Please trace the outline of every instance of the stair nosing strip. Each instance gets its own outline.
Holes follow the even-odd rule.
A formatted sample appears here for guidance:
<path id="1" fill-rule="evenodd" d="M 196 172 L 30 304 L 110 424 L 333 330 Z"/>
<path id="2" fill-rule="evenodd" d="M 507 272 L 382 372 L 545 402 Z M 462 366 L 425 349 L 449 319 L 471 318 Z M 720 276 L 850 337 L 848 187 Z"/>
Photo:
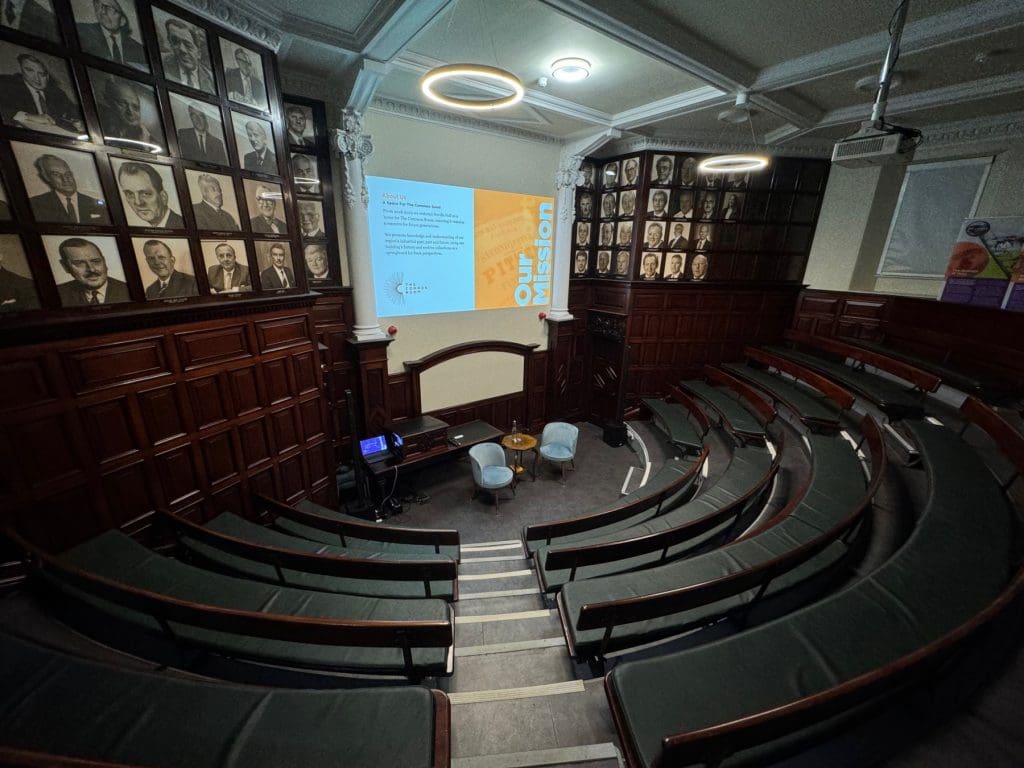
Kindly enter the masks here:
<path id="1" fill-rule="evenodd" d="M 614 760 L 622 766 L 621 754 L 613 742 L 518 752 L 501 753 L 471 757 L 451 757 L 451 768 L 538 768 L 542 766 L 551 766 L 593 761 Z"/>
<path id="2" fill-rule="evenodd" d="M 451 692 L 447 694 L 452 705 L 459 705 L 529 698 L 545 696 L 578 693 L 584 693 L 585 689 L 583 681 L 579 679 L 555 683 L 513 688 L 463 692 Z"/>
<path id="3" fill-rule="evenodd" d="M 539 618 L 547 618 L 558 613 L 556 609 L 539 609 L 537 610 L 505 613 L 499 614 L 486 614 L 454 617 L 454 621 L 455 625 L 520 620 L 525 620 Z"/>
<path id="4" fill-rule="evenodd" d="M 518 641 L 471 646 L 455 647 L 455 657 L 471 657 L 496 654 L 561 647 L 565 647 L 565 639 L 560 636 L 534 640 Z"/>
<path id="5" fill-rule="evenodd" d="M 474 581 L 509 578 L 514 578 L 534 575 L 531 569 L 480 574 L 461 574 L 457 577 L 459 581 Z"/>

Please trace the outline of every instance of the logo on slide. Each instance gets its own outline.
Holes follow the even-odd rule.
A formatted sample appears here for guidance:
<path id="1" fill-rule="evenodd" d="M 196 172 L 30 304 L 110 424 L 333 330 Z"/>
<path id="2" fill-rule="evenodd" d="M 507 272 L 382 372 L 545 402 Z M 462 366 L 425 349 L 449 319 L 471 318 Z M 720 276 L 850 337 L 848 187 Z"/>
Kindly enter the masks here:
<path id="1" fill-rule="evenodd" d="M 391 273 L 385 284 L 384 291 L 386 296 L 390 302 L 396 305 L 405 305 L 405 296 L 416 294 L 425 293 L 428 286 L 404 281 L 404 273 Z"/>

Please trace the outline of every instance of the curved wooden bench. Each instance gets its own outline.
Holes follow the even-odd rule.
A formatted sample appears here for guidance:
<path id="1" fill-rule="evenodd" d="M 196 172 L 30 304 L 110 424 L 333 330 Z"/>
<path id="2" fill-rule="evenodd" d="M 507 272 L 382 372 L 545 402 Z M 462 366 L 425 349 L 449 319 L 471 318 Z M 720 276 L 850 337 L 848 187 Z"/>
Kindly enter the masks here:
<path id="1" fill-rule="evenodd" d="M 220 575 L 158 555 L 117 530 L 111 530 L 56 557 L 44 552 L 9 531 L 10 538 L 33 558 L 34 573 L 58 598 L 63 597 L 80 610 L 75 613 L 108 625 L 122 624 L 136 631 L 170 637 L 174 642 L 264 664 L 323 671 L 348 671 L 369 674 L 404 674 L 414 679 L 452 673 L 453 620 L 450 606 L 440 599 L 394 600 L 312 592 Z"/>
<path id="2" fill-rule="evenodd" d="M 700 470 L 707 458 L 708 452 L 706 448 L 691 465 L 672 458 L 644 485 L 608 505 L 606 508 L 575 517 L 544 523 L 529 525 L 524 528 L 523 539 L 526 550 L 531 557 L 538 548 L 556 543 L 567 543 L 581 540 L 600 533 L 608 533 L 625 529 L 667 512 L 685 501 L 691 493 L 698 479 Z"/>
<path id="3" fill-rule="evenodd" d="M 293 507 L 260 494 L 252 494 L 254 512 L 275 518 L 275 526 L 288 533 L 314 541 L 355 549 L 368 549 L 378 552 L 405 553 L 434 553 L 449 556 L 458 561 L 460 557 L 460 540 L 458 531 L 453 529 L 422 529 L 376 524 L 332 510 L 308 500 L 301 500 Z"/>
<path id="4" fill-rule="evenodd" d="M 703 437 L 711 426 L 706 416 L 690 398 L 677 390 L 671 394 L 682 404 L 676 404 L 653 398 L 643 398 L 641 402 L 652 412 L 652 418 L 671 443 L 687 451 L 699 451 L 703 444 Z M 690 420 L 691 415 L 697 422 L 700 431 Z"/>
<path id="5" fill-rule="evenodd" d="M 722 363 L 721 368 L 731 375 L 749 383 L 772 398 L 775 403 L 784 405 L 804 423 L 810 427 L 833 432 L 839 428 L 840 407 L 823 395 L 775 375 L 764 369 L 740 363 Z M 849 401 L 851 405 L 855 401 L 851 394 Z"/>
<path id="6" fill-rule="evenodd" d="M 705 370 L 704 379 L 693 379 L 679 381 L 680 388 L 706 403 L 717 415 L 720 423 L 730 432 L 744 439 L 754 439 L 763 440 L 767 437 L 765 427 L 768 422 L 744 405 L 738 398 L 728 395 L 723 388 L 711 384 L 710 377 L 718 377 L 718 373 L 713 368 Z"/>
<path id="7" fill-rule="evenodd" d="M 758 506 L 776 473 L 782 456 L 781 444 L 773 459 L 768 451 L 761 447 L 739 447 L 734 450 L 728 465 L 716 482 L 702 487 L 698 495 L 670 512 L 619 532 L 588 538 L 578 544 L 543 547 L 534 554 L 542 589 L 546 592 L 555 592 L 569 582 L 634 571 L 679 559 L 714 541 L 728 541 L 735 533 L 735 527 L 748 511 Z"/>
<path id="8" fill-rule="evenodd" d="M 841 567 L 854 549 L 844 540 L 855 535 L 883 476 L 886 463 L 885 443 L 874 419 L 866 416 L 860 426 L 871 453 L 870 483 L 865 481 L 863 468 L 853 448 L 842 437 L 810 434 L 812 473 L 806 488 L 769 524 L 724 547 L 674 563 L 625 574 L 565 584 L 558 596 L 560 616 L 571 654 L 576 659 L 602 658 L 608 651 L 635 646 L 704 625 L 732 613 L 746 614 L 758 601 L 812 581 Z"/>
<path id="9" fill-rule="evenodd" d="M 230 513 L 223 513 L 202 526 L 165 512 L 159 512 L 161 521 L 172 530 L 182 551 L 192 560 L 229 574 L 282 585 L 327 592 L 390 598 L 412 598 L 435 597 L 449 601 L 457 598 L 457 564 L 453 559 L 434 554 L 424 555 L 411 554 L 391 555 L 356 550 L 351 553 L 339 547 L 309 541 L 261 526 Z"/>
<path id="10" fill-rule="evenodd" d="M 979 628 L 1012 604 L 1024 588 L 1024 571 L 1014 539 L 1014 514 L 1002 489 L 976 452 L 946 428 L 925 422 L 907 422 L 904 426 L 915 438 L 930 480 L 929 499 L 905 545 L 876 571 L 828 598 L 790 616 L 706 646 L 620 666 L 606 677 L 606 691 L 630 766 L 714 765 L 740 751 L 746 763 L 762 764 L 771 761 L 770 741 L 784 738 L 788 748 L 802 734 L 814 734 L 814 726 L 874 700 L 895 688 L 921 678 Z M 1006 455 L 1024 471 L 1024 436 L 990 434 Z M 994 423 L 999 418 L 990 413 L 985 419 Z M 971 408 L 988 410 L 976 402 Z"/>
<path id="11" fill-rule="evenodd" d="M 80 659 L 0 633 L 0 710 L 18 715 L 0 718 L 0 764 L 23 766 L 143 765 L 161 767 L 219 768 L 227 762 L 249 768 L 273 768 L 296 764 L 307 768 L 401 766 L 435 768 L 450 765 L 450 703 L 442 692 L 413 685 L 336 691 L 307 691 L 234 685 L 148 673 Z"/>

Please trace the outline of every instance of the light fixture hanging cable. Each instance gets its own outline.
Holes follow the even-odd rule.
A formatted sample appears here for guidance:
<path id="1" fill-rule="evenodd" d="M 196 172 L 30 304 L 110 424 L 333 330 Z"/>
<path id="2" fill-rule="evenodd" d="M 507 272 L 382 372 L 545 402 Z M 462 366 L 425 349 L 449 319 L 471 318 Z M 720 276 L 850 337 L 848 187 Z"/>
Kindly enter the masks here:
<path id="1" fill-rule="evenodd" d="M 742 113 L 746 115 L 745 120 L 750 127 L 752 142 L 755 152 L 747 154 L 734 154 L 718 155 L 707 158 L 698 164 L 698 171 L 707 174 L 748 172 L 763 170 L 769 163 L 769 157 L 756 153 L 758 143 L 753 124 L 754 110 L 750 109 L 746 92 L 741 92 L 736 95 L 735 105 L 732 109 L 721 112 L 718 119 L 734 124 L 742 121 Z"/>

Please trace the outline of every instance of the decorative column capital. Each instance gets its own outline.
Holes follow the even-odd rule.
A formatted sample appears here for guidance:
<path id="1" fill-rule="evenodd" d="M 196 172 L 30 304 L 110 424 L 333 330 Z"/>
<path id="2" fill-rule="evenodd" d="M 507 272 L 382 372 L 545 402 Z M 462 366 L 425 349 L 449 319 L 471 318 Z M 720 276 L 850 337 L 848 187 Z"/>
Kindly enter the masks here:
<path id="1" fill-rule="evenodd" d="M 362 114 L 350 108 L 345 108 L 342 112 L 341 127 L 334 130 L 334 144 L 340 156 L 349 161 L 356 160 L 362 161 L 373 153 L 372 136 L 363 133 Z"/>
<path id="2" fill-rule="evenodd" d="M 555 185 L 557 189 L 574 188 L 581 183 L 580 172 L 581 165 L 584 159 L 582 155 L 564 155 L 560 158 L 560 162 L 555 177 Z"/>

